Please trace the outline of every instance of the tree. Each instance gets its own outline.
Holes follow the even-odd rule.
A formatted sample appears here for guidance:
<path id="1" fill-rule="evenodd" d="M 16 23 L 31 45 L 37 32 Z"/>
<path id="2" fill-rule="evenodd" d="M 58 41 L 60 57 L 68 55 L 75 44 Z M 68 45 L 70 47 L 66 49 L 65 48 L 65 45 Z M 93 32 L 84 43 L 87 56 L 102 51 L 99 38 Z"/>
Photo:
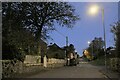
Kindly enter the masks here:
<path id="1" fill-rule="evenodd" d="M 118 22 L 113 25 L 112 26 L 111 32 L 116 36 L 114 37 L 116 49 L 117 57 L 120 57 L 120 22 Z"/>
<path id="2" fill-rule="evenodd" d="M 31 40 L 34 44 L 34 42 L 38 42 L 38 46 L 40 46 L 40 41 L 41 37 L 43 39 L 49 38 L 48 34 L 49 32 L 47 31 L 53 30 L 55 29 L 54 24 L 58 23 L 59 25 L 63 26 L 67 26 L 68 28 L 72 28 L 74 23 L 80 18 L 76 15 L 75 14 L 75 10 L 69 3 L 63 2 L 3 2 L 2 5 L 2 9 L 3 27 L 3 43 L 4 41 L 6 45 L 10 43 L 11 44 L 17 48 L 16 44 L 19 44 L 19 47 L 22 43 L 22 50 L 25 49 L 24 46 L 25 45 L 31 46 L 30 44 Z M 30 36 L 25 35 L 26 31 L 28 34 L 30 33 Z M 19 35 L 20 34 L 23 35 L 22 38 L 18 37 Z M 33 39 L 31 39 L 29 38 L 31 37 L 29 36 L 33 37 Z M 17 38 L 18 42 L 15 41 Z M 38 47 L 38 48 L 39 49 L 40 47 Z M 19 32 L 19 34 L 17 33 Z M 24 45 L 23 44 L 24 42 Z"/>
<path id="3" fill-rule="evenodd" d="M 2 44 L 3 42 L 2 49 L 2 54 L 3 52 L 2 57 L 4 59 L 17 59 L 21 61 L 24 61 L 25 54 L 28 53 L 30 49 L 30 47 L 28 51 L 28 47 L 34 45 L 34 42 L 36 42 L 34 38 L 34 35 L 32 33 L 25 29 L 24 28 L 22 24 L 22 16 L 20 19 L 20 14 L 18 14 L 19 12 L 18 13 L 19 8 L 16 7 L 18 6 L 14 6 L 17 4 L 13 3 L 3 3 L 2 6 L 3 10 L 2 11 L 2 25 L 3 23 L 2 28 Z M 26 51 L 27 49 L 27 52 Z"/>
<path id="4" fill-rule="evenodd" d="M 21 30 L 17 31 L 19 30 L 14 31 L 16 30 L 12 30 L 8 33 L 6 37 L 4 35 L 2 39 L 3 45 L 2 44 L 3 52 L 2 50 L 3 56 L 2 54 L 4 60 L 5 59 L 12 59 L 16 58 L 16 59 L 20 58 L 20 56 L 21 54 L 21 58 L 24 58 L 24 57 L 26 53 L 30 54 L 31 52 L 30 48 L 28 48 L 36 44 L 33 43 L 35 43 L 34 36 L 32 36 L 32 34 L 28 32 L 23 30 Z M 24 59 L 21 60 L 23 61 Z M 20 60 L 22 59 L 18 59 Z M 3 31 L 4 33 L 4 30 Z"/>
<path id="5" fill-rule="evenodd" d="M 89 45 L 88 49 L 87 49 L 93 56 L 97 57 L 103 55 L 104 52 L 103 51 L 104 42 L 100 36 L 99 38 L 95 37 L 93 41 L 92 39 L 92 41 Z"/>
<path id="6" fill-rule="evenodd" d="M 66 56 L 69 56 L 71 52 L 72 53 L 74 54 L 75 53 L 75 49 L 73 44 L 69 44 L 71 45 L 65 47 L 66 51 Z"/>
<path id="7" fill-rule="evenodd" d="M 17 22 L 21 22 L 19 23 L 25 26 L 23 27 L 34 33 L 38 39 L 43 35 L 48 34 L 46 33 L 50 30 L 54 30 L 55 29 L 54 24 L 57 23 L 62 26 L 67 26 L 68 28 L 72 28 L 74 23 L 75 23 L 75 21 L 79 19 L 79 17 L 75 15 L 75 10 L 69 3 L 63 2 L 24 2 L 22 3 L 19 2 L 15 3 L 3 3 L 3 9 L 4 9 L 3 11 L 4 15 L 10 14 L 10 9 L 13 14 L 10 15 L 18 15 L 16 16 L 17 20 L 18 18 L 21 20 Z M 47 35 L 43 37 L 44 38 L 46 38 Z M 7 7 L 9 6 L 11 5 L 11 7 Z M 15 12 L 12 12 L 13 11 Z"/>
<path id="8" fill-rule="evenodd" d="M 93 59 L 92 56 L 88 50 L 87 49 L 83 51 L 83 55 L 85 59 L 86 57 L 88 60 L 92 60 Z"/>

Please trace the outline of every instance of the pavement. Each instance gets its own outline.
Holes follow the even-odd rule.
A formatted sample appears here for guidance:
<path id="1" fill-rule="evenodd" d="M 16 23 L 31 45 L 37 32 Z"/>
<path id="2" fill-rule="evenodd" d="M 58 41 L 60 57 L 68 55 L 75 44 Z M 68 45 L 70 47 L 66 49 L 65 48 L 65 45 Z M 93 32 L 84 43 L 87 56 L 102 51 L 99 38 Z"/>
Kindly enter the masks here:
<path id="1" fill-rule="evenodd" d="M 104 67 L 99 70 L 104 76 L 105 74 L 105 77 L 111 79 L 109 80 L 115 79 L 119 79 L 120 80 L 120 73 L 115 71 L 109 70 L 111 69 L 107 69 Z"/>
<path id="2" fill-rule="evenodd" d="M 96 67 L 100 70 L 98 71 L 101 72 L 105 77 L 106 78 L 111 79 L 109 80 L 115 79 L 119 79 L 120 80 L 120 73 L 116 71 L 114 71 L 108 68 L 105 68 L 105 66 L 98 66 Z M 88 65 L 88 62 L 81 61 L 80 63 L 87 63 Z"/>

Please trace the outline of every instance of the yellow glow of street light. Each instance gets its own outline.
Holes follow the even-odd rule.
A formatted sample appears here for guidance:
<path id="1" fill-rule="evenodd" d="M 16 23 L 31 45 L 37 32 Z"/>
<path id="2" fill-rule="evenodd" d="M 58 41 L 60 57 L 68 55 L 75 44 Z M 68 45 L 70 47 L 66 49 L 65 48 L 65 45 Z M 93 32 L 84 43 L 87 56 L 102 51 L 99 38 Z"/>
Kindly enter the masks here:
<path id="1" fill-rule="evenodd" d="M 90 5 L 89 14 L 93 15 L 97 14 L 99 7 L 96 5 L 92 5 L 91 7 Z"/>

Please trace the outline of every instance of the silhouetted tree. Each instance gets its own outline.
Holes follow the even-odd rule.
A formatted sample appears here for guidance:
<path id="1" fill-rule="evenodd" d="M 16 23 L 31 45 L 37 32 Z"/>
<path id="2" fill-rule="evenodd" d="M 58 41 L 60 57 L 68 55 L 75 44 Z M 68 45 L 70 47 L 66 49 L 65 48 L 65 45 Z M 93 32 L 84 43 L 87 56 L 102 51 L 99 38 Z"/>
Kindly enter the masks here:
<path id="1" fill-rule="evenodd" d="M 92 41 L 89 45 L 88 49 L 87 49 L 93 56 L 97 57 L 103 55 L 104 55 L 103 49 L 104 43 L 104 42 L 101 37 L 99 38 L 95 37 L 93 41 L 92 39 Z"/>
<path id="2" fill-rule="evenodd" d="M 55 29 L 54 24 L 58 23 L 61 26 L 67 26 L 68 28 L 72 28 L 74 23 L 79 19 L 77 15 L 75 15 L 75 10 L 69 3 L 63 2 L 3 2 L 2 5 L 2 12 L 3 34 L 3 41 L 5 45 L 9 44 L 13 46 L 15 46 L 15 48 L 19 48 L 17 46 L 24 45 L 21 48 L 24 49 L 23 47 L 25 45 L 32 46 L 29 44 L 36 42 L 38 42 L 38 50 L 40 47 L 40 38 L 45 39 L 49 38 L 48 33 L 48 31 L 53 30 Z M 31 35 L 29 36 L 27 36 L 26 33 L 29 34 Z M 32 38 L 34 39 L 29 39 Z M 34 40 L 35 38 L 35 42 Z M 20 35 L 22 36 L 19 36 Z M 19 41 L 16 41 L 17 40 Z M 17 45 L 18 44 L 20 45 Z"/>
<path id="3" fill-rule="evenodd" d="M 70 53 L 75 53 L 75 49 L 73 44 L 70 44 L 70 45 L 66 47 L 66 56 L 70 55 Z"/>
<path id="4" fill-rule="evenodd" d="M 6 3 L 6 2 L 4 3 L 3 4 L 3 16 L 7 16 L 7 19 L 8 21 L 11 17 L 12 15 L 12 20 L 14 20 L 14 24 L 19 24 L 17 25 L 21 24 L 24 25 L 24 29 L 25 28 L 32 32 L 36 35 L 37 38 L 40 38 L 41 35 L 46 34 L 48 30 L 53 30 L 55 29 L 54 24 L 57 23 L 62 26 L 67 26 L 69 28 L 73 27 L 73 25 L 75 22 L 75 21 L 79 19 L 78 16 L 76 16 L 74 12 L 75 12 L 75 8 L 74 10 L 73 8 L 69 3 L 63 2 L 27 2 L 19 3 L 21 2 L 13 3 L 9 3 L 11 2 Z M 14 16 L 16 17 L 13 17 Z"/>
<path id="5" fill-rule="evenodd" d="M 120 57 L 120 22 L 118 22 L 113 25 L 112 26 L 111 32 L 116 36 L 114 37 L 116 49 L 117 57 Z"/>

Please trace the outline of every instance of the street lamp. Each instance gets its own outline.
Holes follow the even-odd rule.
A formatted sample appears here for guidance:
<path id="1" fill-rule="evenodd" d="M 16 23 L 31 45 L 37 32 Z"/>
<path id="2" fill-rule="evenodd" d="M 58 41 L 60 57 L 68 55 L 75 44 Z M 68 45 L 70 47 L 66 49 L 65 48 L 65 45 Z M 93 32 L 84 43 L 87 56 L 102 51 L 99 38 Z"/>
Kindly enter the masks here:
<path id="1" fill-rule="evenodd" d="M 102 21 L 103 27 L 104 39 L 104 45 L 105 57 L 105 69 L 106 67 L 106 38 L 105 29 L 104 16 L 104 8 L 101 8 L 102 16 Z M 90 7 L 89 12 L 91 15 L 94 15 L 98 12 L 99 8 L 97 5 L 94 5 Z"/>
<path id="2" fill-rule="evenodd" d="M 90 44 L 92 42 L 89 41 L 86 43 Z"/>
<path id="3" fill-rule="evenodd" d="M 93 5 L 91 6 L 90 7 L 90 8 L 88 12 L 90 15 L 94 15 L 98 13 L 99 7 L 97 5 Z"/>
<path id="4" fill-rule="evenodd" d="M 106 57 L 106 38 L 105 29 L 104 16 L 104 9 L 102 7 L 102 21 L 103 25 L 104 37 L 104 45 L 105 57 L 105 69 L 107 67 L 106 64 L 107 66 Z"/>

